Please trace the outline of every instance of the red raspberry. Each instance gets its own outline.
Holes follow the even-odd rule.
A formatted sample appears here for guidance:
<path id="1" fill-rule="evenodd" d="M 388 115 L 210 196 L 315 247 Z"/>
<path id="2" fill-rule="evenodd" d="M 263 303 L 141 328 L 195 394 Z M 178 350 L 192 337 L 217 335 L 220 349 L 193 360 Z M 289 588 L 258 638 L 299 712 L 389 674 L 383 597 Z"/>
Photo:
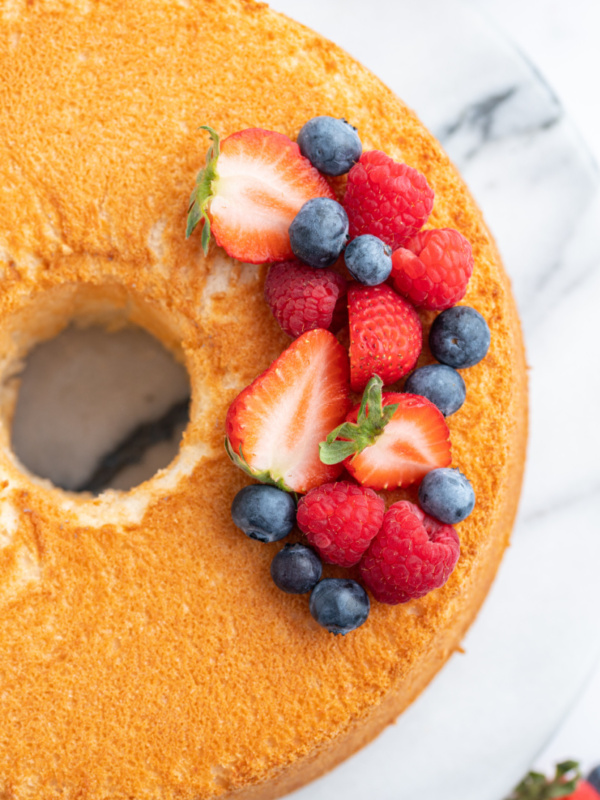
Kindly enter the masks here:
<path id="1" fill-rule="evenodd" d="M 395 251 L 392 258 L 392 281 L 397 292 L 405 296 L 418 308 L 441 310 L 450 308 L 464 297 L 474 264 L 471 246 L 467 239 L 454 229 L 435 229 L 420 232 L 406 243 L 403 248 Z"/>
<path id="2" fill-rule="evenodd" d="M 386 386 L 400 379 L 414 368 L 422 348 L 422 327 L 417 312 L 410 303 L 398 295 L 387 284 L 370 287 L 352 283 L 348 289 L 348 305 L 350 329 L 350 344 L 351 386 L 354 391 L 361 392 L 374 374 L 378 374 Z"/>
<path id="3" fill-rule="evenodd" d="M 309 491 L 299 502 L 297 512 L 297 524 L 306 535 L 310 544 L 317 549 L 324 561 L 346 567 L 356 565 L 381 527 L 385 511 L 384 501 L 371 489 L 362 487 L 343 481 L 328 483 Z"/>
<path id="4" fill-rule="evenodd" d="M 360 564 L 361 578 L 378 601 L 390 604 L 405 603 L 412 599 L 421 597 L 444 584 L 453 570 L 459 557 L 460 545 L 455 529 L 427 515 L 415 505 L 407 501 L 392 504 L 385 515 L 382 528 L 371 544 Z"/>
<path id="5" fill-rule="evenodd" d="M 270 269 L 265 284 L 265 298 L 282 329 L 289 335 L 296 338 L 306 331 L 317 328 L 323 328 L 336 331 L 343 326 L 345 319 L 345 299 L 347 282 L 344 277 L 330 269 L 315 269 L 296 261 L 278 263 Z"/>
<path id="6" fill-rule="evenodd" d="M 343 204 L 349 219 L 349 232 L 351 238 L 367 233 L 378 237 L 395 250 L 420 230 L 427 220 L 433 208 L 434 194 L 423 174 L 403 163 L 394 162 L 390 157 L 378 150 L 364 153 L 348 174 L 347 188 Z"/>

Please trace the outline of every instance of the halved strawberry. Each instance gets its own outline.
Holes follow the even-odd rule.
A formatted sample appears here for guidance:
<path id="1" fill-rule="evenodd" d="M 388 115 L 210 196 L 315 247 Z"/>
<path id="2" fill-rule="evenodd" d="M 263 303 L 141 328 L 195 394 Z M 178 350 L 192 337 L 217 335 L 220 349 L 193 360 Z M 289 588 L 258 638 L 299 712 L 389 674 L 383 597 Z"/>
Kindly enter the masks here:
<path id="1" fill-rule="evenodd" d="M 233 462 L 259 481 L 274 484 L 281 488 L 302 493 L 337 478 L 343 469 L 343 464 L 325 465 L 319 458 L 319 444 L 331 429 L 344 419 L 350 406 L 348 355 L 333 334 L 323 329 L 316 329 L 303 333 L 268 368 L 237 396 L 229 408 L 226 420 L 226 449 Z"/>
<path id="2" fill-rule="evenodd" d="M 328 465 L 343 462 L 345 467 L 360 484 L 377 490 L 404 487 L 421 480 L 431 469 L 450 466 L 451 459 L 449 431 L 443 416 L 434 404 L 425 398 L 417 395 L 390 392 L 382 394 L 383 381 L 376 374 L 367 385 L 361 403 L 351 410 L 344 423 L 330 433 L 320 446 L 321 460 Z"/>
<path id="3" fill-rule="evenodd" d="M 205 167 L 199 172 L 190 201 L 187 223 L 186 236 L 190 235 L 198 223 L 203 219 L 202 245 L 206 254 L 211 231 L 219 245 L 232 257 L 248 263 L 266 263 L 285 260 L 293 257 L 288 232 L 289 226 L 300 209 L 308 200 L 318 197 L 335 198 L 335 194 L 326 180 L 300 152 L 298 145 L 282 134 L 257 128 L 246 129 L 231 135 L 220 142 L 218 134 L 208 126 L 200 126 L 210 133 L 213 143 L 207 154 Z"/>

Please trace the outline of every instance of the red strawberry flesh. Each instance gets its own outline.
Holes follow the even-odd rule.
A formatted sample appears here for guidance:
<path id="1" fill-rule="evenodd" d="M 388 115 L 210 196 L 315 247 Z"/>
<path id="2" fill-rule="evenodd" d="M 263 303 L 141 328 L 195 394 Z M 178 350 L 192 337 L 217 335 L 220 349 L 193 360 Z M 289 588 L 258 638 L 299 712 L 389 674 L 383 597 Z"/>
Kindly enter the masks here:
<path id="1" fill-rule="evenodd" d="M 398 408 L 375 443 L 346 461 L 346 468 L 361 485 L 376 489 L 389 489 L 406 486 L 421 480 L 431 469 L 448 466 L 451 462 L 449 431 L 442 413 L 427 399 L 416 395 L 397 393 L 383 393 L 383 406 L 399 403 Z M 357 421 L 359 405 L 348 414 L 348 421 L 353 422 Z"/>
<path id="2" fill-rule="evenodd" d="M 211 185 L 212 196 L 208 205 L 211 229 L 216 241 L 232 258 L 251 263 L 266 263 L 293 258 L 288 232 L 289 226 L 304 203 L 315 197 L 336 198 L 327 181 L 300 152 L 298 145 L 283 134 L 256 128 L 236 132 L 222 141 L 216 167 L 216 176 Z"/>
<path id="3" fill-rule="evenodd" d="M 347 353 L 330 331 L 316 329 L 304 333 L 290 345 L 268 369 L 240 393 L 229 408 L 226 421 L 226 429 L 230 450 L 238 457 L 241 453 L 247 464 L 246 472 L 261 480 L 277 484 L 284 488 L 302 493 L 338 477 L 343 469 L 342 464 L 326 466 L 319 459 L 319 442 L 346 417 L 349 406 L 349 370 Z"/>

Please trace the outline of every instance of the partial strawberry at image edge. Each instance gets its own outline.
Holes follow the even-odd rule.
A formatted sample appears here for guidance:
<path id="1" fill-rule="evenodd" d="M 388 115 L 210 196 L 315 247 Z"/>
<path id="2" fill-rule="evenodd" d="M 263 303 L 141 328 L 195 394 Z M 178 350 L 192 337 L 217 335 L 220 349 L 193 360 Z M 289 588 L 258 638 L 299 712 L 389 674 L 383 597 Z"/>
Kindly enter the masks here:
<path id="1" fill-rule="evenodd" d="M 564 798 L 564 800 L 600 800 L 600 765 L 593 769 L 585 779 L 582 778 L 579 763 L 572 760 L 557 763 L 553 778 L 547 778 L 544 774 L 536 772 L 529 772 L 525 777 L 515 788 L 506 800 L 552 800 L 556 798 Z"/>

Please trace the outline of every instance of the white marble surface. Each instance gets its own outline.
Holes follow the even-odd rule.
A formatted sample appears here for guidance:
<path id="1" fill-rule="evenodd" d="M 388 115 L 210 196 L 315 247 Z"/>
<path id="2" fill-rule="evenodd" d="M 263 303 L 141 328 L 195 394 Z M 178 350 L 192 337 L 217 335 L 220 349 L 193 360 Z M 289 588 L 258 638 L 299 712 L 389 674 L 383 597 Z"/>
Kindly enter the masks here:
<path id="1" fill-rule="evenodd" d="M 600 545 L 600 470 L 596 456 L 600 433 L 595 417 L 600 378 L 593 341 L 600 286 L 598 220 L 598 176 L 594 162 L 551 89 L 480 11 L 502 18 L 510 32 L 537 21 L 542 10 L 509 2 L 504 10 L 496 0 L 469 3 L 425 1 L 420 3 L 372 1 L 365 16 L 363 3 L 354 0 L 324 4 L 314 0 L 275 0 L 272 5 L 337 40 L 380 76 L 411 105 L 443 141 L 476 195 L 502 250 L 520 308 L 531 367 L 531 439 L 524 494 L 514 540 L 487 603 L 465 642 L 466 656 L 456 656 L 412 708 L 378 740 L 332 774 L 295 794 L 296 800 L 321 800 L 328 796 L 470 800 L 500 800 L 528 768 L 574 704 L 597 661 L 600 644 L 597 622 L 600 605 L 596 576 Z M 585 754 L 548 750 L 541 765 L 557 756 Z M 589 747 L 589 766 L 600 759 Z"/>

